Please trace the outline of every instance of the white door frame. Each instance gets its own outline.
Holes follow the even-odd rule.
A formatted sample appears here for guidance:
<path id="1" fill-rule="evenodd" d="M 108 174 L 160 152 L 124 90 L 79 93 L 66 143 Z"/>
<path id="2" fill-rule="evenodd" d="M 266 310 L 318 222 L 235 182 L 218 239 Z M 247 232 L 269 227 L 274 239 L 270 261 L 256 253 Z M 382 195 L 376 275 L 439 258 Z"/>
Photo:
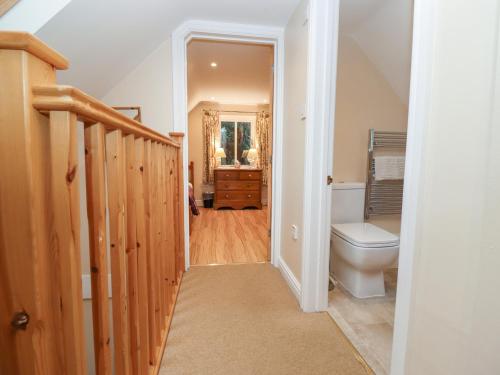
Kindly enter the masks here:
<path id="1" fill-rule="evenodd" d="M 398 375 L 406 373 L 405 369 L 409 323 L 410 325 L 411 302 L 413 290 L 414 264 L 417 252 L 416 243 L 419 227 L 417 216 L 418 205 L 421 200 L 422 185 L 424 181 L 422 174 L 423 166 L 422 161 L 425 145 L 425 129 L 428 116 L 431 110 L 431 92 L 435 37 L 434 38 L 437 2 L 433 0 L 414 0 L 412 55 L 407 139 L 402 214 L 398 268 L 398 285 L 397 290 L 391 364 L 391 375 Z"/>
<path id="2" fill-rule="evenodd" d="M 301 306 L 304 311 L 309 312 L 326 310 L 328 303 L 328 286 L 330 239 L 331 201 L 331 185 L 327 185 L 327 176 L 332 175 L 333 167 L 333 150 L 335 99 L 338 41 L 339 9 L 339 0 L 309 0 L 309 19 L 307 89 L 306 133 L 304 183 L 302 264 L 301 299 Z"/>
<path id="3" fill-rule="evenodd" d="M 282 178 L 283 100 L 284 56 L 284 28 L 230 23 L 192 20 L 185 22 L 172 33 L 172 60 L 173 82 L 173 125 L 174 131 L 184 133 L 183 147 L 184 193 L 184 211 L 185 228 L 189 228 L 188 201 L 188 132 L 187 77 L 187 43 L 194 38 L 217 40 L 236 41 L 250 43 L 268 44 L 274 46 L 274 85 L 273 108 L 273 145 L 272 168 L 272 194 L 271 241 L 271 263 L 278 268 L 281 246 Z M 189 230 L 185 230 L 185 264 L 187 270 L 190 266 Z"/>
<path id="4" fill-rule="evenodd" d="M 313 66 L 315 71 L 308 70 L 308 101 L 307 122 L 316 126 L 307 128 L 304 216 L 304 234 L 302 284 L 302 308 L 307 311 L 322 311 L 328 306 L 328 276 L 331 198 L 331 189 L 325 185 L 324 179 L 332 170 L 328 162 L 332 160 L 333 144 L 328 145 L 316 133 L 326 135 L 333 131 L 334 126 L 336 73 L 337 41 L 328 41 L 328 35 L 338 36 L 339 0 L 310 0 L 309 67 Z M 421 186 L 424 182 L 422 175 L 422 156 L 425 146 L 425 127 L 427 117 L 431 109 L 430 100 L 430 92 L 432 81 L 432 62 L 434 55 L 434 34 L 437 3 L 433 0 L 414 0 L 412 58 L 412 62 L 408 122 L 408 134 L 400 243 L 398 280 L 391 365 L 391 375 L 405 374 L 408 332 L 410 318 L 413 277 L 413 266 L 416 254 L 415 241 L 418 231 L 417 211 Z M 326 65 L 331 60 L 331 85 L 323 85 L 320 78 L 328 76 Z M 322 93 L 330 95 L 331 110 L 327 108 L 327 98 L 317 97 Z M 333 142 L 333 135 L 329 138 Z"/>

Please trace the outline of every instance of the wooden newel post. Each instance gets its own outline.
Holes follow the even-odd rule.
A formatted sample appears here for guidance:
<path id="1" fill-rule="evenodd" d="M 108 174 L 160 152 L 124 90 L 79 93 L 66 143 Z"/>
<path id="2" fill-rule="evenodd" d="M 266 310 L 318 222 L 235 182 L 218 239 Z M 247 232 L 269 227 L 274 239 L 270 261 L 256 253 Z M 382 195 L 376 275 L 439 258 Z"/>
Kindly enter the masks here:
<path id="1" fill-rule="evenodd" d="M 0 374 L 87 374 L 83 324 L 83 304 L 81 288 L 79 198 L 76 145 L 76 117 L 68 112 L 54 112 L 42 114 L 33 108 L 32 88 L 36 85 L 51 85 L 56 83 L 56 70 L 68 68 L 68 60 L 31 35 L 20 32 L 0 32 L 0 276 Z"/>
<path id="2" fill-rule="evenodd" d="M 178 226 L 176 228 L 177 243 L 178 243 L 176 258 L 176 270 L 177 282 L 185 270 L 185 228 L 184 213 L 185 215 L 184 198 L 185 188 L 184 181 L 183 149 L 184 133 L 176 132 L 168 133 L 172 139 L 180 144 L 177 153 L 176 161 L 177 171 L 177 183 L 176 191 L 177 195 L 176 200 L 176 214 Z"/>

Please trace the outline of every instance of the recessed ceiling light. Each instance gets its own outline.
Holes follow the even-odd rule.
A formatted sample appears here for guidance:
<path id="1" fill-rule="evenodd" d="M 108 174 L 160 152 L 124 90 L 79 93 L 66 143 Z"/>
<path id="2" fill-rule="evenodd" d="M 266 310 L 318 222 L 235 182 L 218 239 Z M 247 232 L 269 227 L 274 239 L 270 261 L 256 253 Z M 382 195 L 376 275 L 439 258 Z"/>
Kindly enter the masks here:
<path id="1" fill-rule="evenodd" d="M 214 100 L 215 100 L 215 97 L 212 97 L 209 99 Z"/>
<path id="2" fill-rule="evenodd" d="M 215 62 L 211 62 L 210 66 L 213 68 L 216 68 L 217 67 L 217 63 Z"/>

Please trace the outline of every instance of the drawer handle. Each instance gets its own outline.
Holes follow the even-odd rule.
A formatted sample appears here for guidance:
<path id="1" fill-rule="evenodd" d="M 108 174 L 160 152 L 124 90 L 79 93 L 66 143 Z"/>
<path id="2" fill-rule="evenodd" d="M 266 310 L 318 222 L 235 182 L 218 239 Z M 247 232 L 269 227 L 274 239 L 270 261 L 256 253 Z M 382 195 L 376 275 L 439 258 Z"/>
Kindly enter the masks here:
<path id="1" fill-rule="evenodd" d="M 250 198 L 253 196 L 250 194 L 248 194 L 247 197 Z"/>
<path id="2" fill-rule="evenodd" d="M 227 194 L 226 193 L 225 198 L 229 198 L 229 194 Z"/>
<path id="3" fill-rule="evenodd" d="M 231 175 L 227 174 L 226 173 L 225 177 L 229 177 Z"/>
<path id="4" fill-rule="evenodd" d="M 252 177 L 252 174 L 248 174 L 248 177 Z"/>

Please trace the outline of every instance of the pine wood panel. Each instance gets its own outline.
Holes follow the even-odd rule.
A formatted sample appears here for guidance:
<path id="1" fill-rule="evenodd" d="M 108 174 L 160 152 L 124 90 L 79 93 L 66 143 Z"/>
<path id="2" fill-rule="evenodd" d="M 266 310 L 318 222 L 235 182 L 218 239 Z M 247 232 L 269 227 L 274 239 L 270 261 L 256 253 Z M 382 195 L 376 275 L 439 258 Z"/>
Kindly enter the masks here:
<path id="1" fill-rule="evenodd" d="M 138 278 L 137 253 L 136 211 L 135 203 L 135 175 L 134 171 L 135 165 L 135 142 L 134 135 L 129 135 L 125 137 L 126 171 L 127 232 L 126 236 L 128 268 L 127 266 L 129 304 L 130 344 L 131 353 L 132 371 L 133 374 L 142 374 L 140 361 L 141 353 L 139 322 Z"/>
<path id="2" fill-rule="evenodd" d="M 161 146 L 156 141 L 152 145 L 152 162 L 153 166 L 152 170 L 153 198 L 154 204 L 152 209 L 154 219 L 152 224 L 154 237 L 154 244 L 153 248 L 155 261 L 154 268 L 155 276 L 155 287 L 156 291 L 155 296 L 155 323 L 157 328 L 156 333 L 156 342 L 158 346 L 161 342 L 161 331 L 163 327 L 162 316 L 163 318 L 165 312 L 161 297 L 162 295 L 163 287 L 161 272 L 161 208 L 162 208 L 160 192 L 160 169 L 161 165 L 160 160 L 160 152 Z"/>
<path id="3" fill-rule="evenodd" d="M 59 302 L 59 288 L 51 286 L 58 280 L 51 261 L 50 242 L 50 214 L 51 210 L 50 191 L 48 128 L 50 120 L 33 110 L 29 91 L 32 84 L 46 84 L 55 81 L 55 73 L 52 66 L 22 50 L 4 50 L 2 38 L 4 34 L 0 32 L 0 67 L 2 78 L 2 89 L 0 93 L 0 204 L 0 296 L 0 319 L 4 328 L 0 332 L 0 373 L 25 375 L 64 372 L 63 363 L 65 356 L 59 334 L 62 327 L 58 320 Z M 29 322 L 24 329 L 13 330 L 10 325 L 15 313 L 24 312 L 29 315 Z"/>
<path id="4" fill-rule="evenodd" d="M 33 87 L 33 107 L 42 112 L 47 112 L 51 110 L 70 111 L 76 114 L 79 120 L 89 123 L 101 122 L 108 131 L 120 129 L 126 135 L 133 134 L 137 137 L 141 137 L 157 141 L 170 146 L 179 147 L 177 143 L 139 122 L 132 119 L 76 88 L 65 85 L 41 85 Z"/>
<path id="5" fill-rule="evenodd" d="M 105 173 L 104 169 L 105 157 L 105 150 L 104 127 L 99 123 L 85 127 L 85 153 L 86 175 L 87 211 L 89 226 L 90 252 L 93 323 L 95 363 L 97 375 L 108 375 L 112 372 L 110 343 L 109 320 L 108 276 L 107 261 L 106 236 L 106 218 Z"/>
<path id="6" fill-rule="evenodd" d="M 160 302 L 163 307 L 162 319 L 164 319 L 169 309 L 169 290 L 167 265 L 168 243 L 168 222 L 167 199 L 167 185 L 168 181 L 167 172 L 166 146 L 162 145 L 160 147 L 160 191 L 161 213 L 161 227 L 160 225 L 161 239 L 160 255 L 161 261 L 161 275 L 162 293 Z M 165 327 L 165 319 L 162 322 L 162 327 Z"/>
<path id="7" fill-rule="evenodd" d="M 183 158 L 184 152 L 183 143 L 184 133 L 170 132 L 169 134 L 174 140 L 178 142 L 179 146 L 176 152 L 174 169 L 177 169 L 176 178 L 176 202 L 177 210 L 176 231 L 178 238 L 177 261 L 177 277 L 179 283 L 181 276 L 185 269 L 185 214 L 183 202 L 184 202 L 184 171 L 183 164 L 184 160 Z"/>
<path id="8" fill-rule="evenodd" d="M 139 307 L 138 311 L 140 339 L 140 365 L 142 374 L 147 374 L 149 367 L 149 349 L 148 326 L 148 297 L 147 274 L 147 245 L 145 221 L 145 206 L 143 178 L 144 150 L 144 138 L 139 138 L 135 140 L 135 160 L 134 171 L 135 179 L 133 183 L 134 187 L 136 214 L 137 219 L 136 223 L 137 259 L 137 271 L 138 299 Z"/>
<path id="9" fill-rule="evenodd" d="M 147 265 L 147 286 L 148 308 L 148 318 L 149 360 L 150 364 L 154 366 L 157 361 L 156 352 L 156 348 L 159 344 L 157 342 L 155 308 L 156 280 L 157 276 L 155 272 L 155 261 L 156 261 L 154 249 L 154 235 L 153 196 L 153 190 L 152 171 L 153 167 L 152 154 L 152 141 L 146 140 L 144 147 L 143 180 L 144 188 L 145 224 L 146 237 Z"/>
<path id="10" fill-rule="evenodd" d="M 125 171 L 123 136 L 121 130 L 116 130 L 106 135 L 106 159 L 109 217 L 110 251 L 112 279 L 112 291 L 114 351 L 115 372 L 118 374 L 129 375 L 131 370 L 129 341 L 130 339 L 128 313 L 127 268 L 125 210 Z"/>
<path id="11" fill-rule="evenodd" d="M 60 291 L 60 317 L 62 324 L 62 330 L 60 331 L 61 341 L 65 351 L 64 366 L 64 373 L 87 375 L 87 368 L 83 324 L 82 287 L 81 279 L 80 228 L 80 206 L 78 166 L 77 123 L 75 114 L 67 112 L 51 112 L 49 128 L 50 146 L 50 169 L 53 210 L 53 221 L 51 235 L 52 260 L 56 267 L 55 273 L 59 276 L 57 286 Z"/>
<path id="12" fill-rule="evenodd" d="M 26 32 L 12 31 L 0 31 L 0 49 L 5 50 L 16 50 L 25 51 L 42 62 L 60 70 L 68 69 L 69 63 L 67 59 L 56 51 L 52 49 L 35 36 Z M 35 82 L 31 84 L 41 84 L 54 83 L 56 79 L 52 79 L 48 82 L 39 81 L 38 78 L 43 76 L 39 76 Z"/>
<path id="13" fill-rule="evenodd" d="M 27 33 L 0 32 L 0 68 L 5 74 L 4 91 L 0 92 L 0 171 L 3 177 L 0 181 L 0 297 L 4 303 L 0 305 L 0 319 L 6 327 L 17 312 L 19 329 L 0 330 L 0 372 L 19 374 L 87 374 L 83 331 L 83 310 L 80 255 L 80 215 L 77 166 L 77 119 L 85 123 L 85 152 L 87 211 L 89 226 L 93 334 L 96 374 L 157 374 L 172 316 L 178 284 L 182 276 L 184 250 L 181 148 L 182 134 L 173 134 L 178 143 L 117 112 L 75 88 L 55 85 L 55 69 L 67 67 L 67 60 Z M 114 364 L 111 360 L 109 306 L 113 302 Z M 107 244 L 109 244 L 113 298 L 110 303 L 108 293 Z M 106 209 L 109 209 L 109 243 L 106 237 Z"/>
<path id="14" fill-rule="evenodd" d="M 175 267 L 176 245 L 175 225 L 176 217 L 175 219 L 176 212 L 175 208 L 174 183 L 175 181 L 173 168 L 174 170 L 173 149 L 171 148 L 166 148 L 165 158 L 166 164 L 166 172 L 167 182 L 165 186 L 166 188 L 166 199 L 167 221 L 166 227 L 167 231 L 166 236 L 167 234 L 166 271 L 166 279 L 169 289 L 169 296 L 168 294 L 169 301 L 171 296 L 170 289 L 175 283 Z"/>

